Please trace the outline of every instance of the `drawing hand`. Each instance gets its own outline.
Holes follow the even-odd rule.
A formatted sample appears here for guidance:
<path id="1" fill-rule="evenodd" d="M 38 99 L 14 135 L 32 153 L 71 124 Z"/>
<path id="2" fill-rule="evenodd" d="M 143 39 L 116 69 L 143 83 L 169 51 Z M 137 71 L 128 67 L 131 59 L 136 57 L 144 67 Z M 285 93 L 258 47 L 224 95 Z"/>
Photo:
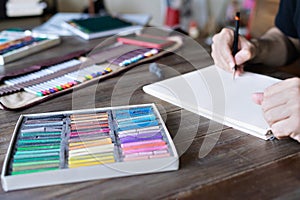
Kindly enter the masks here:
<path id="1" fill-rule="evenodd" d="M 233 69 L 236 63 L 239 67 L 236 73 L 238 75 L 239 75 L 243 73 L 243 64 L 254 57 L 255 48 L 253 44 L 245 38 L 241 36 L 239 36 L 239 50 L 235 56 L 236 57 L 233 57 L 232 52 L 232 46 L 234 38 L 234 31 L 230 29 L 226 28 L 224 28 L 221 32 L 215 35 L 212 40 L 213 40 L 212 49 L 211 55 L 216 65 L 229 72 L 233 73 Z"/>

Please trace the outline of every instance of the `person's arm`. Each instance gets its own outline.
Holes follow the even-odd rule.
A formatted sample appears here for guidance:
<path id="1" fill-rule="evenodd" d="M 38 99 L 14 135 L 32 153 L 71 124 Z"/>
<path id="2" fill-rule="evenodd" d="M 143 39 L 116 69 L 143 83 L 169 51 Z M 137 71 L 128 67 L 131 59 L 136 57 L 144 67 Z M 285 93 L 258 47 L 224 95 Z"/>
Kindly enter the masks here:
<path id="1" fill-rule="evenodd" d="M 261 63 L 265 65 L 275 67 L 282 66 L 294 60 L 299 56 L 300 52 L 300 48 L 299 39 L 294 38 L 285 36 L 278 28 L 274 27 L 267 31 L 263 36 L 258 39 L 252 39 L 251 42 L 254 46 L 254 52 L 253 59 L 249 61 L 252 63 Z"/>

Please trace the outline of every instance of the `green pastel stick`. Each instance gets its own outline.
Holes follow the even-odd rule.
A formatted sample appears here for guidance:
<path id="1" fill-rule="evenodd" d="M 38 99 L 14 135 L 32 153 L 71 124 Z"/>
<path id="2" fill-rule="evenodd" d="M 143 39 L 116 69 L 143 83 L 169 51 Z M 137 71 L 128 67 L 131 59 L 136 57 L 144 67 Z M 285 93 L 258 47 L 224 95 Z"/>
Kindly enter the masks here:
<path id="1" fill-rule="evenodd" d="M 31 170 L 36 169 L 51 168 L 55 167 L 59 167 L 59 164 L 55 163 L 54 164 L 50 164 L 38 165 L 22 166 L 13 166 L 12 169 L 14 171 Z M 18 162 L 17 164 L 19 164 Z"/>
<path id="2" fill-rule="evenodd" d="M 48 139 L 42 140 L 44 139 L 38 140 L 20 140 L 18 141 L 18 145 L 27 145 L 42 144 L 46 144 L 48 143 L 59 144 L 61 141 L 60 137 L 59 139 Z"/>
<path id="3" fill-rule="evenodd" d="M 62 141 L 61 140 L 61 138 L 54 138 L 52 139 L 40 139 L 32 140 L 34 139 L 24 140 L 20 140 L 19 139 L 18 144 L 26 144 L 30 143 L 28 144 L 37 143 L 49 143 L 53 142 L 53 143 Z"/>
<path id="4" fill-rule="evenodd" d="M 53 167 L 51 168 L 44 168 L 40 169 L 26 170 L 16 171 L 12 171 L 11 175 L 18 175 L 32 173 L 42 172 L 47 171 L 60 169 L 57 167 Z"/>
<path id="5" fill-rule="evenodd" d="M 25 132 L 20 134 L 22 135 L 20 136 L 25 137 L 35 136 L 42 135 L 61 135 L 61 132 Z"/>
<path id="6" fill-rule="evenodd" d="M 46 156 L 44 157 L 39 157 L 23 158 L 14 158 L 13 163 L 21 163 L 30 162 L 39 161 L 54 160 L 59 160 L 60 156 Z"/>
<path id="7" fill-rule="evenodd" d="M 44 146 L 48 146 L 46 145 L 50 146 L 55 145 L 60 145 L 60 143 L 41 143 L 43 144 L 37 143 L 30 143 L 32 144 L 29 143 L 27 144 L 19 144 L 18 147 L 29 147 Z"/>
<path id="8" fill-rule="evenodd" d="M 34 154 L 38 154 L 47 153 L 56 152 L 60 152 L 60 149 L 44 149 L 40 150 L 36 150 L 24 151 L 20 151 L 20 150 L 15 153 L 15 155 L 19 155 Z"/>
<path id="9" fill-rule="evenodd" d="M 29 146 L 17 147 L 17 151 L 32 151 L 44 149 L 60 149 L 60 145 L 38 145 L 34 146 Z"/>
<path id="10" fill-rule="evenodd" d="M 60 161 L 58 160 L 53 160 L 55 161 L 49 160 L 51 161 L 46 160 L 48 161 L 36 161 L 32 162 L 20 163 L 13 163 L 13 167 L 24 166 L 29 166 L 40 165 L 55 164 L 59 164 Z"/>
<path id="11" fill-rule="evenodd" d="M 60 145 L 60 142 L 54 142 L 56 143 L 50 142 L 52 143 L 32 143 L 18 144 L 18 147 L 27 147 L 42 146 L 49 146 L 56 145 Z"/>
<path id="12" fill-rule="evenodd" d="M 27 154 L 15 155 L 14 157 L 15 159 L 30 158 L 42 157 L 51 156 L 56 156 L 61 154 L 58 152 L 48 152 L 50 153 L 35 154 Z"/>
<path id="13" fill-rule="evenodd" d="M 50 135 L 44 134 L 38 134 L 36 135 L 31 135 L 21 136 L 20 135 L 19 140 L 27 140 L 31 139 L 35 140 L 44 139 L 52 139 L 50 138 L 54 139 L 57 138 L 55 139 L 61 138 L 61 134 L 54 134 Z"/>
<path id="14" fill-rule="evenodd" d="M 20 137 L 19 140 L 25 141 L 29 140 L 33 140 L 37 141 L 44 140 L 55 139 L 59 139 L 61 138 L 60 135 L 38 135 L 36 136 L 32 136 Z"/>

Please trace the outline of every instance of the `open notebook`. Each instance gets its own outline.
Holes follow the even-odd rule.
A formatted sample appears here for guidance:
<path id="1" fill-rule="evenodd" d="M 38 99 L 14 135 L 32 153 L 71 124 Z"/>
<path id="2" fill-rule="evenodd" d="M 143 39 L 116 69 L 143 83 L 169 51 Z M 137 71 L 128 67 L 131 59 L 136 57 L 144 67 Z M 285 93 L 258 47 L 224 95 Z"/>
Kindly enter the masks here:
<path id="1" fill-rule="evenodd" d="M 271 138 L 272 134 L 263 116 L 261 108 L 252 101 L 252 93 L 257 92 L 262 92 L 267 87 L 281 80 L 253 73 L 247 72 L 233 80 L 232 74 L 226 72 L 214 66 L 211 66 L 206 68 L 195 71 L 159 82 L 142 87 L 144 91 L 149 94 L 183 108 L 197 114 L 250 134 L 266 140 Z"/>

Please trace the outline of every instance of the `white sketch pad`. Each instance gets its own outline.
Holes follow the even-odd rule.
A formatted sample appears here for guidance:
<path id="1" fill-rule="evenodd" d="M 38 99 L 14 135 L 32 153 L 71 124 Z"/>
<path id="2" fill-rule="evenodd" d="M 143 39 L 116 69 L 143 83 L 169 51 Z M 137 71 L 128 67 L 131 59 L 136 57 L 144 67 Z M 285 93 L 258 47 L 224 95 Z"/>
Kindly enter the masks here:
<path id="1" fill-rule="evenodd" d="M 263 92 L 264 89 L 280 81 L 281 80 L 270 77 L 249 72 L 245 72 L 242 76 L 237 77 L 233 80 L 232 74 L 225 71 L 215 66 L 211 66 L 182 75 L 149 85 L 143 87 L 143 90 L 147 93 L 163 100 L 210 119 L 239 130 L 266 140 L 270 138 L 272 135 L 268 133 L 269 127 L 265 120 L 260 106 L 255 104 L 252 99 L 252 94 L 256 92 Z"/>

